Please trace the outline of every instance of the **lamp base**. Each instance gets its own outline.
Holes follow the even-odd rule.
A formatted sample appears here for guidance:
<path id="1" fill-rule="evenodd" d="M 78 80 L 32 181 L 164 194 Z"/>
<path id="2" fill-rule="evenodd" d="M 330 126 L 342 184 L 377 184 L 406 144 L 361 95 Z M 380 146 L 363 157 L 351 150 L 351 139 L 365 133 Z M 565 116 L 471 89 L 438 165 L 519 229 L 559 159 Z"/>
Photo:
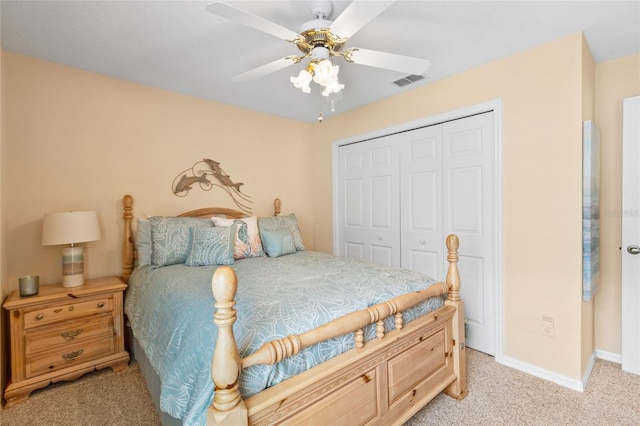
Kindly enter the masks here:
<path id="1" fill-rule="evenodd" d="M 77 274 L 75 275 L 64 275 L 62 280 L 62 284 L 64 288 L 71 287 L 75 287 L 84 285 L 84 274 Z"/>
<path id="2" fill-rule="evenodd" d="M 63 287 L 73 287 L 82 286 L 84 283 L 84 273 L 83 268 L 84 264 L 82 247 L 72 246 L 63 248 L 62 266 L 63 276 L 62 283 Z"/>

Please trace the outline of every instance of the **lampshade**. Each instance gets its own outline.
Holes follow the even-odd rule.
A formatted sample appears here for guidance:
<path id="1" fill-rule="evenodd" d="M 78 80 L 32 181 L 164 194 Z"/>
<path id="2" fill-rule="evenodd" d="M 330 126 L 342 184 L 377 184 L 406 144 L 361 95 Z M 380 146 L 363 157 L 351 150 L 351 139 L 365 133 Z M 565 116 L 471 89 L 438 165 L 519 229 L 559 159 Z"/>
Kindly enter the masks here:
<path id="1" fill-rule="evenodd" d="M 97 213 L 93 211 L 71 211 L 67 212 L 61 212 L 49 213 L 44 216 L 43 222 L 42 245 L 53 245 L 72 244 L 99 240 L 101 236 Z"/>
<path id="2" fill-rule="evenodd" d="M 70 212 L 59 212 L 46 214 L 43 220 L 42 245 L 55 245 L 68 244 L 72 246 L 63 248 L 62 263 L 62 283 L 64 287 L 76 287 L 84 284 L 84 260 L 82 247 L 75 247 L 73 244 L 99 240 L 101 236 L 98 220 L 96 212 L 90 211 L 72 211 Z"/>

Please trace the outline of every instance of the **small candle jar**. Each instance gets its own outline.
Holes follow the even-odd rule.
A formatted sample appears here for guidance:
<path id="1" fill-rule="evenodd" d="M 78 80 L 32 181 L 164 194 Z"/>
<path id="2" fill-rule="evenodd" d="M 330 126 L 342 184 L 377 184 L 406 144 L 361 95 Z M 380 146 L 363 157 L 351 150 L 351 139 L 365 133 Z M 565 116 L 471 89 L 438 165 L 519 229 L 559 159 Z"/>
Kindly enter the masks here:
<path id="1" fill-rule="evenodd" d="M 30 275 L 32 276 L 27 276 L 19 277 L 19 292 L 21 297 L 37 295 L 39 291 L 39 276 L 35 275 Z"/>

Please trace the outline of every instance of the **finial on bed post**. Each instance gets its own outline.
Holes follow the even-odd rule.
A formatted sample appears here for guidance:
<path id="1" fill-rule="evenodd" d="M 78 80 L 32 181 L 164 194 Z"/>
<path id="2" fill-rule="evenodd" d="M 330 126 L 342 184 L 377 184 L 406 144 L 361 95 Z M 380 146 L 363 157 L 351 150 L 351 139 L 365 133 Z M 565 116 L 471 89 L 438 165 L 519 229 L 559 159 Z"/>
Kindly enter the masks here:
<path id="1" fill-rule="evenodd" d="M 133 198 L 131 195 L 127 194 L 122 199 L 123 208 L 124 230 L 124 235 L 122 259 L 123 265 L 121 279 L 127 283 L 133 269 L 133 239 L 131 227 L 131 224 L 133 216 L 132 212 Z"/>
<path id="2" fill-rule="evenodd" d="M 218 333 L 211 366 L 211 373 L 215 388 L 212 406 L 208 408 L 212 412 L 215 424 L 244 425 L 248 424 L 247 409 L 240 396 L 238 380 L 240 372 L 240 359 L 233 331 L 233 325 L 237 318 L 237 312 L 234 308 L 237 288 L 237 277 L 233 269 L 228 266 L 220 266 L 213 275 L 212 282 L 212 290 L 215 302 L 214 322 L 218 329 Z"/>
<path id="3" fill-rule="evenodd" d="M 279 198 L 275 198 L 274 201 L 274 216 L 279 216 L 281 211 L 281 201 Z"/>
<path id="4" fill-rule="evenodd" d="M 446 282 L 451 285 L 451 287 L 448 293 L 448 300 L 455 301 L 460 301 L 460 276 L 457 268 L 458 258 L 459 239 L 456 235 L 452 234 L 447 237 L 446 242 L 448 253 L 447 259 L 449 263 L 449 266 L 446 278 Z"/>

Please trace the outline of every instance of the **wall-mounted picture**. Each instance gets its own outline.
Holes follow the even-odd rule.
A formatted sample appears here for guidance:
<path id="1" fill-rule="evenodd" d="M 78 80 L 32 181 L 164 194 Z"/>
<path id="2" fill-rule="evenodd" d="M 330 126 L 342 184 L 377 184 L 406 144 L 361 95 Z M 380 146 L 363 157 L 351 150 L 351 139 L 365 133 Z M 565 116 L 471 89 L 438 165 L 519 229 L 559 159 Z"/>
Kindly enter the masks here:
<path id="1" fill-rule="evenodd" d="M 594 297 L 599 285 L 600 264 L 599 260 L 600 250 L 599 246 L 600 242 L 600 150 L 599 131 L 592 121 L 588 120 L 583 123 L 583 300 L 590 301 Z"/>

